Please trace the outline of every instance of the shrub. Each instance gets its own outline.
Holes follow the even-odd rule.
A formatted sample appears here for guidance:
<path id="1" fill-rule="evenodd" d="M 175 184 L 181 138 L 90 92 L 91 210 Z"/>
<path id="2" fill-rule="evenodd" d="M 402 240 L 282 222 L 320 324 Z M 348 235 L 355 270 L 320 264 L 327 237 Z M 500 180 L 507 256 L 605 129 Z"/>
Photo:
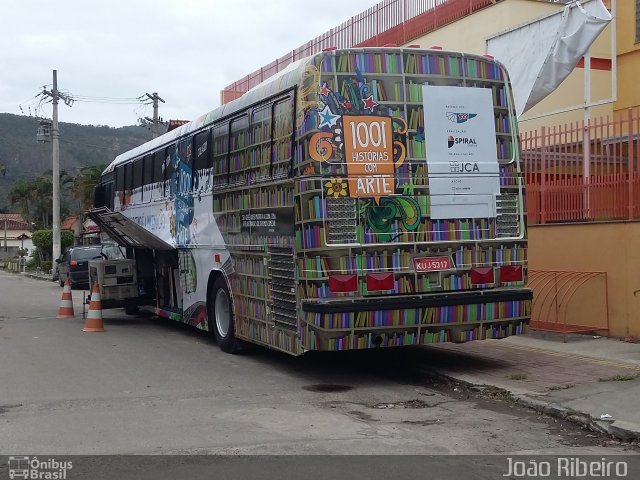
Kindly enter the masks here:
<path id="1" fill-rule="evenodd" d="M 51 230 L 39 230 L 32 233 L 32 242 L 44 255 L 46 257 L 50 259 L 52 255 L 52 248 L 53 236 Z M 72 246 L 74 241 L 73 232 L 67 230 L 63 230 L 60 232 L 61 248 L 61 252 L 64 252 L 66 248 Z"/>

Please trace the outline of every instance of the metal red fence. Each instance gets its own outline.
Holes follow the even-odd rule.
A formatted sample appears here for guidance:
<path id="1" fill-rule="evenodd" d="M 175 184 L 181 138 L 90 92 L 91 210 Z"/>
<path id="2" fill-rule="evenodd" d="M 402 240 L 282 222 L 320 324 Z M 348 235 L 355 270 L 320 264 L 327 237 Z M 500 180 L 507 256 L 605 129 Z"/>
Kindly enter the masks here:
<path id="1" fill-rule="evenodd" d="M 328 47 L 347 48 L 353 47 L 382 46 L 389 44 L 402 45 L 440 27 L 495 3 L 497 0 L 385 0 L 319 36 L 228 86 L 222 92 L 222 103 L 233 100 L 284 68 L 294 61 L 319 52 Z"/>
<path id="2" fill-rule="evenodd" d="M 640 110 L 629 109 L 625 114 L 619 114 L 614 117 L 597 118 L 590 121 L 573 123 L 521 133 L 521 148 L 527 187 L 527 211 L 529 224 L 541 224 L 557 222 L 568 222 L 640 219 L 640 174 L 638 162 L 640 155 Z"/>

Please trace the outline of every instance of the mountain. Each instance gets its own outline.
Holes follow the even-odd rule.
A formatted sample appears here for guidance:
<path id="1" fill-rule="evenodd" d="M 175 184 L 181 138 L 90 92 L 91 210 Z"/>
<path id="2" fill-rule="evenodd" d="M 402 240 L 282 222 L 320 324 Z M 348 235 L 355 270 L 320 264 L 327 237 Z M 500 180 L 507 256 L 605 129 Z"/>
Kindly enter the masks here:
<path id="1" fill-rule="evenodd" d="M 6 195 L 18 179 L 33 179 L 52 169 L 52 142 L 42 143 L 36 142 L 36 132 L 40 121 L 34 117 L 0 113 L 0 209 L 7 207 Z M 139 126 L 129 126 L 116 128 L 105 126 L 91 126 L 60 122 L 59 127 L 59 147 L 60 169 L 75 175 L 80 167 L 89 165 L 108 164 L 118 155 L 152 139 L 151 131 Z"/>

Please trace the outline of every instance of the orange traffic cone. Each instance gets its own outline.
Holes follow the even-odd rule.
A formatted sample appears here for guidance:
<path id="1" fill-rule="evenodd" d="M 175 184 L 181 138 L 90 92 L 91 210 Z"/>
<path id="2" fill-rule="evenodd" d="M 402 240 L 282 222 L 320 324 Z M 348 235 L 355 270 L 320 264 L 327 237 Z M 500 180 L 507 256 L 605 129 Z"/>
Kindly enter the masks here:
<path id="1" fill-rule="evenodd" d="M 73 299 L 72 301 L 71 284 L 68 277 L 65 282 L 62 294 L 61 303 L 59 308 L 58 315 L 55 317 L 59 319 L 68 318 L 74 318 Z"/>
<path id="2" fill-rule="evenodd" d="M 99 289 L 99 285 L 96 281 L 94 285 L 91 296 L 89 308 L 83 330 L 85 332 L 104 332 L 105 330 L 103 325 L 102 314 L 101 301 Z"/>

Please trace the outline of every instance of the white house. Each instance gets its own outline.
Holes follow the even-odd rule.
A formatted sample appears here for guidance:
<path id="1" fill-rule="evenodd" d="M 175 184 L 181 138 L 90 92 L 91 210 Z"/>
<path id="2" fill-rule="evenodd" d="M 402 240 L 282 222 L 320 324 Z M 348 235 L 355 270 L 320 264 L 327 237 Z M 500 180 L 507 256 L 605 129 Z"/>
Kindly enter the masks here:
<path id="1" fill-rule="evenodd" d="M 12 259 L 18 256 L 18 250 L 25 247 L 31 253 L 34 248 L 31 237 L 31 231 L 30 224 L 20 214 L 8 213 L 0 213 L 0 260 Z"/>

